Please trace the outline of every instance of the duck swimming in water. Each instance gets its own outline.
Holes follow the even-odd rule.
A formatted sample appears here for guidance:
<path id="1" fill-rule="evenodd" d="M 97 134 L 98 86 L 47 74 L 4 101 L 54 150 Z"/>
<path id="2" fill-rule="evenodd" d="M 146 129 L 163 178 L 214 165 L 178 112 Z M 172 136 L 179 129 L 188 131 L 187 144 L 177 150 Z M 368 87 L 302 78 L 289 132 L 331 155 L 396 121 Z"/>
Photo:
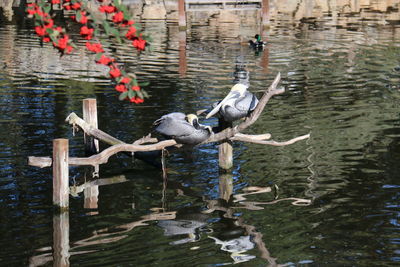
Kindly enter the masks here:
<path id="1" fill-rule="evenodd" d="M 248 86 L 240 83 L 233 86 L 227 96 L 221 101 L 207 114 L 206 119 L 218 113 L 218 116 L 222 117 L 226 122 L 232 122 L 248 116 L 250 112 L 254 110 L 258 103 L 258 100 L 255 95 L 248 91 L 247 90 Z"/>
<path id="2" fill-rule="evenodd" d="M 163 116 L 159 119 L 154 122 L 153 124 L 155 128 L 154 130 L 162 135 L 167 138 L 173 139 L 178 143 L 182 144 L 195 145 L 200 143 L 207 139 L 212 133 L 212 130 L 210 126 L 203 125 L 198 122 L 198 117 L 193 114 L 184 115 L 186 114 L 179 112 L 174 112 Z"/>
<path id="3" fill-rule="evenodd" d="M 261 36 L 258 34 L 257 34 L 253 37 L 256 39 L 252 40 L 249 40 L 249 45 L 255 49 L 259 49 L 259 50 L 263 49 L 266 44 L 266 42 L 264 42 L 261 40 Z"/>

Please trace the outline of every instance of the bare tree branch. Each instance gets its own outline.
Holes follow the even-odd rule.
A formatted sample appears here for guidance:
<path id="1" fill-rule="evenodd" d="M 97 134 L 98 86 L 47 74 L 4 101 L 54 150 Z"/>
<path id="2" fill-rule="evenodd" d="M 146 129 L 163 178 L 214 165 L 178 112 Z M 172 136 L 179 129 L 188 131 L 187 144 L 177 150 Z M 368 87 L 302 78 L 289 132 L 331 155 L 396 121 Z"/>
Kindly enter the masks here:
<path id="1" fill-rule="evenodd" d="M 277 146 L 284 146 L 289 145 L 301 140 L 308 139 L 310 136 L 310 134 L 308 134 L 291 139 L 287 141 L 281 142 L 271 140 L 269 141 L 256 139 L 251 137 L 252 136 L 240 135 L 237 134 L 231 138 L 230 139 L 234 141 L 239 141 L 252 143 L 259 144 Z"/>
<path id="2" fill-rule="evenodd" d="M 168 147 L 175 146 L 179 146 L 174 139 L 157 142 L 159 139 L 153 138 L 149 135 L 137 140 L 132 144 L 128 144 L 100 130 L 95 128 L 80 118 L 75 113 L 71 113 L 65 120 L 72 125 L 78 125 L 86 134 L 94 137 L 101 141 L 111 145 L 111 146 L 100 153 L 87 158 L 79 158 L 69 157 L 69 165 L 96 165 L 106 163 L 111 156 L 119 152 L 140 152 L 160 150 Z M 226 140 L 247 142 L 267 145 L 280 146 L 285 146 L 310 137 L 310 134 L 300 136 L 284 142 L 279 142 L 270 140 L 271 134 L 251 135 L 242 134 L 241 132 L 253 124 L 259 117 L 271 97 L 283 93 L 285 89 L 276 89 L 280 79 L 280 72 L 260 99 L 257 106 L 250 115 L 241 123 L 235 127 L 226 129 L 218 133 L 211 135 L 208 139 L 200 144 L 204 144 L 214 142 L 220 142 Z M 42 167 L 40 168 L 51 166 L 53 160 L 48 157 L 29 157 L 28 165 Z M 144 145 L 147 143 L 155 143 L 151 144 Z"/>

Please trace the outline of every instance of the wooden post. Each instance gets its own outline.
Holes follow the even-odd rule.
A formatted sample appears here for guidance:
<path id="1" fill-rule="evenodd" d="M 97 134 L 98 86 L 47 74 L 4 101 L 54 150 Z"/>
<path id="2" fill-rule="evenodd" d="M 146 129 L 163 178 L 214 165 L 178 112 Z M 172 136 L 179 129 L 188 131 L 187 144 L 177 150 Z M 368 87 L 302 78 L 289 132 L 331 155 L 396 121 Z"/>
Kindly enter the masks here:
<path id="1" fill-rule="evenodd" d="M 222 143 L 219 145 L 219 167 L 224 170 L 228 170 L 232 168 L 233 164 L 233 150 L 232 143 L 231 141 L 227 141 Z M 219 119 L 219 123 L 220 131 L 233 126 L 231 122 L 226 122 L 221 118 Z"/>
<path id="2" fill-rule="evenodd" d="M 53 142 L 53 204 L 63 210 L 68 209 L 69 203 L 69 165 L 68 161 L 69 155 L 68 151 L 69 147 L 68 139 L 54 139 Z"/>
<path id="3" fill-rule="evenodd" d="M 178 0 L 178 10 L 179 20 L 178 24 L 181 31 L 181 29 L 186 29 L 186 17 L 185 4 L 185 0 Z"/>
<path id="4" fill-rule="evenodd" d="M 69 255 L 70 257 L 69 250 L 69 211 L 62 212 L 53 216 L 53 266 L 60 267 L 65 267 L 70 266 L 69 261 Z"/>
<path id="5" fill-rule="evenodd" d="M 90 98 L 88 98 L 83 100 L 83 118 L 86 122 L 92 126 L 97 129 L 98 127 L 97 110 L 97 106 L 96 99 Z M 90 136 L 85 133 L 84 136 L 85 147 L 85 151 L 86 155 L 90 155 L 97 154 L 99 151 L 99 144 L 98 140 Z"/>
<path id="6" fill-rule="evenodd" d="M 270 13 L 269 4 L 269 0 L 262 0 L 262 8 L 261 10 L 262 14 L 261 13 L 262 21 L 262 26 L 265 27 L 269 27 L 270 25 L 270 16 L 269 11 Z"/>

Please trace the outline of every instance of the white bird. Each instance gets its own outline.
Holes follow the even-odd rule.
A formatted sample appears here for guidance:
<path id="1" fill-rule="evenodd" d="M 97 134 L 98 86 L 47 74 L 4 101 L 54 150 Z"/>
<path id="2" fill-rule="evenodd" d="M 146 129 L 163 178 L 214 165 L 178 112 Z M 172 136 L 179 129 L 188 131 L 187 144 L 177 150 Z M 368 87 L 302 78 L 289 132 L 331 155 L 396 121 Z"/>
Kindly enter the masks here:
<path id="1" fill-rule="evenodd" d="M 232 122 L 248 116 L 250 112 L 254 110 L 258 103 L 258 100 L 255 95 L 247 91 L 247 86 L 239 83 L 233 86 L 230 91 L 228 95 L 221 101 L 206 115 L 206 120 L 217 113 L 227 122 Z"/>

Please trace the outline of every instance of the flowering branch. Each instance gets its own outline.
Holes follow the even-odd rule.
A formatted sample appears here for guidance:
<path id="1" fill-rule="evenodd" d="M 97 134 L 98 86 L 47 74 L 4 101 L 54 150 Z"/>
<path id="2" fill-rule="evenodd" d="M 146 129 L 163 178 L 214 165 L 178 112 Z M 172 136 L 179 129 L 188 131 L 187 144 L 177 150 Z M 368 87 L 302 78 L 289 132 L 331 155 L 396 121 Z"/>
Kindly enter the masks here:
<path id="1" fill-rule="evenodd" d="M 118 0 L 103 2 L 103 0 L 96 0 L 101 3 L 98 9 L 99 12 L 111 16 L 111 19 L 105 19 L 101 20 L 92 15 L 89 11 L 86 0 L 64 0 L 62 4 L 60 0 L 38 0 L 34 3 L 28 4 L 26 10 L 29 17 L 33 17 L 35 21 L 35 32 L 40 37 L 42 42 L 52 42 L 53 45 L 62 55 L 71 53 L 75 47 L 66 31 L 62 27 L 54 25 L 54 21 L 50 13 L 52 6 L 58 4 L 63 9 L 69 11 L 74 11 L 75 15 L 69 16 L 73 21 L 82 25 L 80 29 L 80 36 L 87 41 L 85 45 L 87 50 L 96 54 L 95 59 L 95 63 L 109 67 L 109 76 L 115 83 L 115 90 L 121 93 L 119 97 L 120 101 L 125 99 L 137 104 L 143 103 L 145 98 L 150 96 L 140 86 L 138 81 L 136 75 L 127 73 L 120 69 L 115 59 L 106 55 L 102 43 L 98 37 L 100 30 L 105 33 L 110 37 L 114 38 L 120 43 L 130 41 L 133 47 L 140 51 L 144 50 L 149 43 L 145 40 L 127 11 L 126 7 Z"/>

